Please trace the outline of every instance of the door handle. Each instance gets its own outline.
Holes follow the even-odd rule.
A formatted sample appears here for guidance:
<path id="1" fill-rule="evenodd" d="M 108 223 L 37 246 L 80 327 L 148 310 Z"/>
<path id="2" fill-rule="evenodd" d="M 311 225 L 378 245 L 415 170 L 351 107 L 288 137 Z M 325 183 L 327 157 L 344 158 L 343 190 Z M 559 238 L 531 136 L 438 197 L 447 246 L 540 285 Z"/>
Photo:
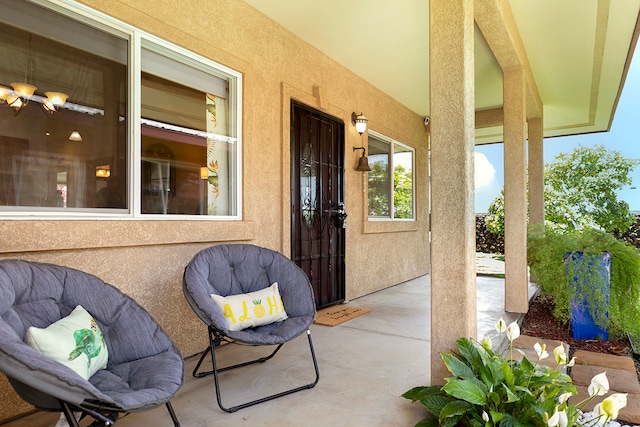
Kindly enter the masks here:
<path id="1" fill-rule="evenodd" d="M 332 219 L 335 223 L 335 226 L 339 228 L 346 228 L 347 218 L 347 214 L 344 208 L 344 203 L 339 203 L 338 208 L 336 209 L 325 209 L 324 212 L 326 213 L 330 213 Z"/>

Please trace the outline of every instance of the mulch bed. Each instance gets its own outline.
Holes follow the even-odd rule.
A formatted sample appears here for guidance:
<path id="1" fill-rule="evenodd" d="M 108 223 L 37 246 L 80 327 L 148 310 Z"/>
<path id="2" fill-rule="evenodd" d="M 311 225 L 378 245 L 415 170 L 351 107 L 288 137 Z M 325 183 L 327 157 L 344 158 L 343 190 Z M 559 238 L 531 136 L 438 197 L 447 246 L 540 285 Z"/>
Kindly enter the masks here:
<path id="1" fill-rule="evenodd" d="M 581 349 L 587 351 L 627 356 L 633 355 L 631 346 L 627 340 L 613 340 L 609 341 L 595 340 L 573 340 L 569 324 L 564 325 L 552 317 L 553 301 L 547 301 L 543 296 L 539 295 L 530 303 L 529 311 L 525 316 L 521 328 L 521 333 L 526 335 L 549 339 L 559 340 L 568 343 L 571 350 Z"/>

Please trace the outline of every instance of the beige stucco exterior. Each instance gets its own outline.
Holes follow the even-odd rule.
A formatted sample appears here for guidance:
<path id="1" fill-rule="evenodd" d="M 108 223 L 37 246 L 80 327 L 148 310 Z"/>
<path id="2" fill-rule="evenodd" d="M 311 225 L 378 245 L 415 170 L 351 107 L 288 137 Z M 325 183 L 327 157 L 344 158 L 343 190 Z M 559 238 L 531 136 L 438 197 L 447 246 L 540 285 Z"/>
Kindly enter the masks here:
<path id="1" fill-rule="evenodd" d="M 83 0 L 88 6 L 240 72 L 243 76 L 243 176 L 242 221 L 116 219 L 110 220 L 57 220 L 23 219 L 0 220 L 0 258 L 19 258 L 65 265 L 95 274 L 132 296 L 152 314 L 175 341 L 185 357 L 201 351 L 206 345 L 206 329 L 190 310 L 182 295 L 182 276 L 185 265 L 199 249 L 221 242 L 248 242 L 268 247 L 290 254 L 289 127 L 290 101 L 295 99 L 345 122 L 346 206 L 349 217 L 346 242 L 346 298 L 352 299 L 413 278 L 429 272 L 428 176 L 427 130 L 422 118 L 239 0 L 202 1 L 198 0 Z M 416 222 L 367 222 L 366 190 L 362 172 L 354 171 L 359 154 L 351 149 L 366 142 L 350 124 L 352 111 L 362 112 L 368 117 L 370 128 L 415 148 Z M 3 375 L 0 384 L 0 422 L 31 409 L 14 394 Z"/>

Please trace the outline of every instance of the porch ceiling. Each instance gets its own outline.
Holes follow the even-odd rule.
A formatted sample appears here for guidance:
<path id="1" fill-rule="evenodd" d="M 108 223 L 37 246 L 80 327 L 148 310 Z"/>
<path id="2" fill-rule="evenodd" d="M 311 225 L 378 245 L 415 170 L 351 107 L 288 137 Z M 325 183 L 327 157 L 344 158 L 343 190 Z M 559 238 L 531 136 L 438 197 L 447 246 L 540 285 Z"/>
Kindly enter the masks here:
<path id="1" fill-rule="evenodd" d="M 490 0 L 499 3 L 508 3 L 528 60 L 533 78 L 543 105 L 545 137 L 604 131 L 609 130 L 639 31 L 640 0 Z M 396 2 L 385 0 L 325 0 L 321 1 L 261 0 L 244 0 L 249 4 L 421 116 L 429 116 L 429 2 L 424 0 L 404 0 Z M 475 28 L 475 91 L 476 111 L 502 108 L 502 72 L 480 30 Z M 502 141 L 502 126 L 490 126 L 476 129 L 477 143 Z"/>

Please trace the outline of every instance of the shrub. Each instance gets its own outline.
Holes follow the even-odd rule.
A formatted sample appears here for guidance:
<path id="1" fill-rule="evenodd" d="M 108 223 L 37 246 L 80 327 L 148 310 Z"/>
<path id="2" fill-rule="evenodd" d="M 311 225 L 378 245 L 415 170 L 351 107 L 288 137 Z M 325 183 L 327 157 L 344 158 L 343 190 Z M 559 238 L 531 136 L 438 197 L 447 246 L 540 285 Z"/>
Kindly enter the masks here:
<path id="1" fill-rule="evenodd" d="M 571 320 L 571 301 L 577 291 L 574 283 L 568 279 L 578 273 L 569 269 L 564 260 L 571 252 L 582 251 L 586 255 L 598 255 L 605 251 L 611 253 L 611 269 L 609 307 L 603 306 L 607 302 L 601 293 L 596 292 L 578 296 L 578 300 L 582 300 L 581 296 L 585 296 L 595 323 L 602 328 L 607 328 L 612 339 L 624 338 L 627 332 L 640 333 L 640 251 L 634 247 L 601 230 L 591 229 L 561 233 L 539 225 L 530 226 L 528 237 L 528 261 L 531 271 L 542 291 L 547 296 L 553 298 L 555 306 L 553 316 L 564 324 Z M 590 271 L 582 272 L 585 277 L 598 275 L 595 265 Z M 608 311 L 608 318 L 597 315 Z"/>

